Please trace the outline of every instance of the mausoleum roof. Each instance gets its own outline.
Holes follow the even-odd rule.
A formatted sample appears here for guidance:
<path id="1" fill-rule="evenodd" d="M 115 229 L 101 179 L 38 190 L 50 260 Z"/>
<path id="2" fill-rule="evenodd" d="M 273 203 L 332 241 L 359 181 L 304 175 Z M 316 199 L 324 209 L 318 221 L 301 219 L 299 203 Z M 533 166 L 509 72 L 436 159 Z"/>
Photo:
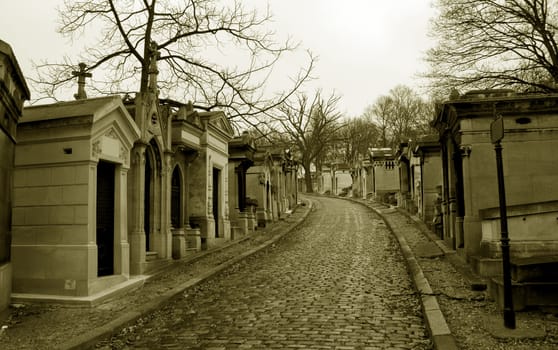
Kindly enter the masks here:
<path id="1" fill-rule="evenodd" d="M 123 106 L 121 98 L 118 96 L 106 96 L 108 97 L 91 98 L 65 102 L 60 102 L 52 104 L 31 106 L 24 108 L 23 115 L 20 121 L 22 123 L 39 121 L 84 116 L 91 116 L 109 104 L 121 102 L 119 103 Z"/>
<path id="2" fill-rule="evenodd" d="M 20 68 L 14 53 L 10 45 L 2 40 L 0 40 L 0 53 L 7 56 L 15 72 L 19 83 L 22 90 L 22 94 L 25 100 L 29 100 L 30 96 L 30 92 L 27 85 L 23 74 Z"/>

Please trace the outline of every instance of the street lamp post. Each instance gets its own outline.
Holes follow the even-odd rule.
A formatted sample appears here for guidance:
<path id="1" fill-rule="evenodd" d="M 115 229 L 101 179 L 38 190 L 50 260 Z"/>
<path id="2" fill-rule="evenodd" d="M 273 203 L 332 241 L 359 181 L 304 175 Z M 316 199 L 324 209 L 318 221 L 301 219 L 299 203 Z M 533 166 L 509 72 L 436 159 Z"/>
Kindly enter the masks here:
<path id="1" fill-rule="evenodd" d="M 504 302 L 503 317 L 504 315 L 504 326 L 509 329 L 516 329 L 515 315 L 513 307 L 510 260 L 510 250 L 507 221 L 507 212 L 505 191 L 501 141 L 504 136 L 503 116 L 497 115 L 491 125 L 491 140 L 494 145 L 494 149 L 496 154 L 496 159 L 499 199 L 501 235 L 501 243 L 503 270 Z"/>

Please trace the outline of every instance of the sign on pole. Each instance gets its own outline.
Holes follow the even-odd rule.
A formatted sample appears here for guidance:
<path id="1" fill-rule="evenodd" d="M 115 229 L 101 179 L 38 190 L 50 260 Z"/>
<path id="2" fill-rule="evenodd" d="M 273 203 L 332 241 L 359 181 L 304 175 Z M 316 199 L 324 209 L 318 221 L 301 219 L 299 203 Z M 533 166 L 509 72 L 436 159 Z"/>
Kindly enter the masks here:
<path id="1" fill-rule="evenodd" d="M 498 114 L 496 118 L 496 119 L 491 122 L 490 130 L 491 142 L 494 144 L 502 140 L 504 136 L 504 129 L 503 118 L 501 114 Z"/>

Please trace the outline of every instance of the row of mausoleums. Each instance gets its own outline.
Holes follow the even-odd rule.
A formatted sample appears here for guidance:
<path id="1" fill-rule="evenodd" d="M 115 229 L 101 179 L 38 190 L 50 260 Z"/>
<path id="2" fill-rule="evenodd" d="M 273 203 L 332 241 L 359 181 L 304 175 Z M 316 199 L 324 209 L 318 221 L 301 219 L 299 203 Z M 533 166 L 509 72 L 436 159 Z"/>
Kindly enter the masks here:
<path id="1" fill-rule="evenodd" d="M 445 244 L 470 263 L 476 273 L 487 278 L 494 296 L 501 294 L 501 281 L 495 277 L 501 275 L 502 268 L 500 238 L 500 218 L 497 173 L 494 146 L 491 142 L 490 125 L 496 115 L 503 115 L 505 133 L 502 141 L 504 174 L 513 277 L 516 308 L 546 304 L 558 305 L 558 275 L 555 271 L 558 266 L 558 94 L 519 94 L 504 89 L 472 92 L 443 103 L 437 111 L 432 124 L 438 133 L 400 144 L 397 150 L 372 148 L 370 158 L 355 171 L 353 188 L 362 189 L 362 198 L 372 198 L 400 207 L 420 217 Z"/>
<path id="2" fill-rule="evenodd" d="M 29 92 L 10 46 L 0 40 L 0 144 L 0 309 L 4 309 L 11 299 L 45 299 L 91 300 L 107 291 L 142 282 L 140 277 L 190 253 L 209 248 L 253 232 L 257 227 L 281 218 L 292 210 L 297 203 L 296 162 L 281 149 L 256 149 L 248 135 L 236 136 L 223 112 L 197 112 L 191 105 L 158 98 L 155 69 L 150 79 L 149 91 L 124 100 L 119 96 L 87 98 L 81 85 L 75 101 L 23 108 L 23 101 L 29 99 Z"/>

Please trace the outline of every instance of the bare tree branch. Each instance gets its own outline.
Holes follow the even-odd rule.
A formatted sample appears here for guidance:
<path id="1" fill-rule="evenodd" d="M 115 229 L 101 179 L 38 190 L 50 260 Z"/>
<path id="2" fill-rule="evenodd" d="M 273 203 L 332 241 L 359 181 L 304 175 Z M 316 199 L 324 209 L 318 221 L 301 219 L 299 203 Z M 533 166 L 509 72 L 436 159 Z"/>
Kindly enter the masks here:
<path id="1" fill-rule="evenodd" d="M 415 92 L 409 87 L 403 85 L 399 85 L 389 91 L 389 94 L 378 97 L 374 104 L 366 109 L 364 116 L 370 119 L 377 126 L 379 142 L 375 145 L 383 147 L 395 147 L 402 141 L 407 141 L 421 135 L 431 132 L 429 122 L 433 114 L 433 103 L 425 101 Z"/>
<path id="2" fill-rule="evenodd" d="M 556 30 L 558 26 L 558 3 L 554 0 L 436 0 L 435 5 L 441 12 L 434 22 L 430 33 L 437 41 L 437 45 L 427 52 L 427 61 L 430 65 L 430 69 L 424 76 L 428 78 L 433 95 L 447 97 L 451 89 L 500 88 L 513 88 L 521 90 L 534 90 L 550 92 L 558 91 L 558 46 L 556 40 Z"/>
<path id="3" fill-rule="evenodd" d="M 305 179 L 308 192 L 313 192 L 311 173 L 311 165 L 321 156 L 325 153 L 327 147 L 337 136 L 337 132 L 342 125 L 340 122 L 342 115 L 338 110 L 337 105 L 341 98 L 334 93 L 324 98 L 321 91 L 317 91 L 312 98 L 305 94 L 298 94 L 291 99 L 285 101 L 278 109 L 278 115 L 273 119 L 281 126 L 277 129 L 284 133 L 287 139 L 293 145 L 300 156 L 300 162 L 305 171 Z"/>
<path id="4" fill-rule="evenodd" d="M 59 32 L 73 40 L 95 39 L 80 57 L 67 58 L 61 63 L 44 62 L 36 65 L 38 71 L 32 81 L 36 83 L 37 96 L 56 99 L 57 95 L 75 83 L 69 74 L 81 62 L 87 63 L 88 71 L 95 70 L 94 78 L 88 88 L 99 93 L 111 94 L 117 91 L 129 93 L 146 91 L 151 59 L 156 56 L 158 63 L 160 95 L 176 99 L 193 100 L 195 106 L 206 110 L 223 109 L 230 118 L 246 125 L 258 125 L 258 119 L 270 116 L 276 108 L 292 96 L 306 81 L 310 80 L 316 59 L 309 51 L 305 59 L 306 63 L 290 72 L 279 72 L 275 68 L 298 53 L 298 44 L 288 39 L 280 41 L 268 25 L 272 18 L 268 9 L 262 13 L 246 9 L 239 0 L 223 3 L 216 0 L 187 0 L 179 2 L 168 0 L 106 0 L 72 1 L 67 0 L 59 11 L 60 24 Z M 270 87 L 270 81 L 291 77 L 285 86 L 274 92 Z M 231 62 L 231 55 L 241 58 Z"/>

